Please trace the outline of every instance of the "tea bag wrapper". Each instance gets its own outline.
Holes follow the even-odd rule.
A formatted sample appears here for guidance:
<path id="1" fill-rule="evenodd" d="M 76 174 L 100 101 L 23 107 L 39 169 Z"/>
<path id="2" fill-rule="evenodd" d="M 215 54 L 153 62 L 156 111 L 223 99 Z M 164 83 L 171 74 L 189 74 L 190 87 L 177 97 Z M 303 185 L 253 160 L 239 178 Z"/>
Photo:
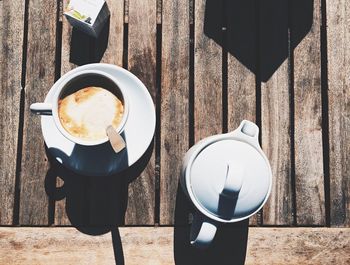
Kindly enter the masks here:
<path id="1" fill-rule="evenodd" d="M 72 26 L 84 32 L 89 35 L 94 37 L 98 37 L 110 14 L 107 4 L 104 0 L 68 0 L 64 13 L 65 16 Z"/>

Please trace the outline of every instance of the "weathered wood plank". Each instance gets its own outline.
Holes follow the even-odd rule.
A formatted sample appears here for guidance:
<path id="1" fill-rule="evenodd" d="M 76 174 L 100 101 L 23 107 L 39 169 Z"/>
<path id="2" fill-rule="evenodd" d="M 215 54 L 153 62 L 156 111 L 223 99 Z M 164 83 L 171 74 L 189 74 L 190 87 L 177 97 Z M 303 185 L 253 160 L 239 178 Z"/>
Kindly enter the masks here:
<path id="1" fill-rule="evenodd" d="M 309 228 L 250 228 L 249 233 L 246 264 L 270 264 L 274 265 L 281 264 L 347 264 L 350 262 L 350 255 L 349 253 L 350 243 L 349 239 L 350 229 Z"/>
<path id="2" fill-rule="evenodd" d="M 61 73 L 62 75 L 76 67 L 77 57 L 81 56 L 85 56 L 84 63 L 92 62 L 96 62 L 95 53 L 98 48 L 97 43 L 100 39 L 95 39 L 77 31 L 73 33 L 72 27 L 64 16 L 62 20 L 62 39 L 61 62 Z M 101 34 L 105 34 L 108 29 L 108 44 L 101 60 L 101 62 L 122 66 L 123 54 L 123 43 L 124 21 L 124 0 L 107 0 L 108 7 L 110 11 L 111 17 L 110 15 L 109 27 L 107 26 Z M 55 202 L 55 225 L 70 225 L 71 223 L 66 213 L 66 198 L 64 198 Z M 80 46 L 83 51 L 79 50 L 79 47 L 72 47 L 72 34 L 74 34 L 75 42 L 81 43 Z M 57 187 L 64 185 L 64 181 L 57 177 Z M 66 6 L 68 2 L 64 1 L 64 9 Z M 101 37 L 104 41 L 107 39 Z M 60 176 L 64 179 L 65 176 Z M 82 197 L 85 194 L 81 193 Z M 58 171 L 57 174 L 59 176 Z"/>
<path id="3" fill-rule="evenodd" d="M 157 2 L 157 19 L 156 17 L 157 24 L 161 24 L 162 22 L 162 0 L 156 0 Z"/>
<path id="4" fill-rule="evenodd" d="M 124 23 L 128 23 L 129 17 L 128 18 L 129 10 L 129 0 L 124 0 Z"/>
<path id="5" fill-rule="evenodd" d="M 61 75 L 62 75 L 75 68 L 75 64 L 70 62 L 70 58 L 71 46 L 70 46 L 72 39 L 72 27 L 66 18 L 62 15 L 62 35 L 61 46 L 62 44 L 61 51 Z M 65 10 L 67 6 L 68 2 L 67 1 L 63 1 L 63 10 Z"/>
<path id="6" fill-rule="evenodd" d="M 0 119 L 0 138 L 3 143 L 0 148 L 0 225 L 11 225 L 13 220 L 14 199 L 15 189 L 16 167 L 16 160 L 17 152 L 19 121 L 21 85 L 22 47 L 23 41 L 24 19 L 24 10 L 25 8 L 24 1 L 0 1 L 0 37 L 1 41 L 0 50 Z"/>
<path id="7" fill-rule="evenodd" d="M 291 182 L 291 168 L 290 116 L 290 102 L 288 80 L 288 61 L 287 59 L 273 75 L 268 82 L 262 84 L 262 147 L 270 162 L 273 176 L 273 184 L 270 197 L 263 210 L 263 224 L 268 225 L 291 225 L 293 222 L 293 206 L 292 208 L 293 192 Z"/>
<path id="8" fill-rule="evenodd" d="M 40 118 L 30 113 L 29 106 L 35 102 L 42 102 L 51 86 L 53 85 L 55 77 L 55 59 L 56 37 L 56 24 L 57 2 L 53 2 L 38 0 L 29 0 L 28 35 L 28 44 L 26 72 L 25 99 L 24 124 L 23 135 L 23 148 L 20 179 L 21 177 L 20 207 L 19 223 L 23 225 L 48 225 L 48 197 L 45 191 L 44 182 L 49 165 L 45 152 L 44 143 L 41 131 L 40 122 Z"/>
<path id="9" fill-rule="evenodd" d="M 182 159 L 189 146 L 189 59 L 189 2 L 185 0 L 177 1 L 168 0 L 163 1 L 162 20 L 162 55 L 161 86 L 161 148 L 160 171 L 160 224 L 173 224 L 178 181 L 181 170 Z"/>
<path id="10" fill-rule="evenodd" d="M 256 78 L 254 73 L 252 72 L 237 59 L 234 54 L 229 53 L 228 56 L 228 130 L 231 131 L 235 129 L 239 126 L 241 121 L 245 119 L 254 122 L 256 121 Z M 227 7 L 227 43 L 229 52 L 235 45 L 234 42 L 239 42 L 240 34 L 237 28 L 239 24 L 246 22 L 244 18 L 236 16 L 231 12 L 241 12 L 235 9 L 231 0 Z M 245 38 L 256 39 L 255 18 L 255 12 L 253 3 L 252 2 L 248 9 L 250 9 L 252 14 L 247 18 L 253 22 L 246 26 L 250 29 L 247 34 L 251 34 Z M 254 50 L 250 51 L 256 55 L 256 47 Z M 239 17 L 242 20 L 238 20 Z M 253 54 L 252 57 L 256 57 Z"/>
<path id="11" fill-rule="evenodd" d="M 328 83 L 329 88 L 328 92 L 329 102 L 329 124 L 330 156 L 330 191 L 331 207 L 330 209 L 332 226 L 350 226 L 350 133 L 350 82 L 349 78 L 350 62 L 350 22 L 349 18 L 350 14 L 350 2 L 343 0 L 336 1 L 327 1 L 327 34 L 328 56 Z"/>
<path id="12" fill-rule="evenodd" d="M 294 50 L 294 90 L 295 122 L 295 169 L 296 191 L 296 217 L 298 225 L 325 225 L 325 208 L 324 183 L 323 165 L 322 142 L 322 123 L 321 100 L 321 70 L 320 47 L 320 25 L 321 21 L 320 12 L 320 0 L 315 0 L 313 11 L 313 23 L 310 31 L 307 35 Z M 302 15 L 297 9 L 293 9 L 293 2 L 292 4 L 292 19 L 291 36 L 292 46 L 295 47 L 294 43 L 298 37 L 296 33 L 298 25 L 298 16 Z"/>
<path id="13" fill-rule="evenodd" d="M 156 100 L 156 37 L 157 0 L 135 0 L 129 2 L 128 55 L 128 69 L 142 81 L 148 89 L 155 104 Z M 155 147 L 153 153 L 147 166 L 143 173 L 133 182 L 129 186 L 128 210 L 127 210 L 125 223 L 131 225 L 154 224 L 155 194 Z"/>
<path id="14" fill-rule="evenodd" d="M 196 142 L 208 136 L 221 133 L 223 128 L 222 97 L 222 48 L 211 39 L 206 36 L 204 32 L 205 10 L 206 1 L 202 0 L 195 0 L 195 17 L 194 66 L 194 127 L 195 131 L 194 133 Z M 222 6 L 222 1 L 217 3 Z M 218 10 L 222 10 L 221 7 L 217 7 Z"/>
<path id="15" fill-rule="evenodd" d="M 109 233 L 99 236 L 91 236 L 83 234 L 73 228 L 0 228 L 0 263 L 17 265 L 34 264 L 115 264 L 112 238 L 116 239 L 117 230 L 113 231 L 112 237 Z M 335 264 L 344 265 L 350 263 L 350 229 L 330 228 L 250 228 L 249 231 L 246 260 L 245 264 L 263 265 L 268 264 L 276 265 L 281 264 L 289 265 L 300 264 Z M 125 261 L 127 265 L 152 264 L 166 265 L 174 264 L 173 235 L 173 228 L 155 228 L 135 227 L 133 228 L 119 228 L 123 249 Z M 117 255 L 117 265 L 119 255 Z"/>
<path id="16" fill-rule="evenodd" d="M 261 130 L 262 140 L 262 147 L 269 160 L 272 169 L 273 181 L 271 194 L 268 201 L 263 209 L 263 225 L 292 225 L 293 219 L 291 173 L 291 153 L 290 130 L 290 108 L 289 85 L 288 48 L 288 0 L 280 1 L 268 1 L 260 4 L 260 31 L 260 66 L 263 68 L 270 64 L 275 65 L 279 63 L 270 61 L 280 59 L 286 58 L 280 67 L 275 71 L 270 79 L 261 83 L 261 116 L 262 126 Z M 274 50 L 276 58 L 265 51 Z"/>
<path id="17" fill-rule="evenodd" d="M 241 54 L 240 45 L 243 41 L 247 41 L 250 56 L 256 60 L 256 36 L 256 14 L 254 0 L 241 2 L 246 13 L 244 15 L 240 15 L 241 9 L 237 8 L 237 2 L 231 1 L 227 1 L 226 13 L 227 21 L 227 39 L 228 61 L 228 86 L 227 91 L 228 97 L 227 101 L 228 103 L 228 131 L 232 131 L 238 127 L 241 121 L 245 119 L 256 123 L 256 75 L 240 62 L 235 56 L 239 57 L 235 53 Z M 250 218 L 250 225 L 258 225 L 258 215 L 255 215 Z M 244 23 L 246 31 L 242 32 L 239 27 Z"/>
<path id="18" fill-rule="evenodd" d="M 103 63 L 108 63 L 117 65 L 122 66 L 123 55 L 123 51 L 124 17 L 124 0 L 108 0 L 106 1 L 110 11 L 110 21 L 109 32 L 108 45 L 103 57 L 102 60 Z"/>

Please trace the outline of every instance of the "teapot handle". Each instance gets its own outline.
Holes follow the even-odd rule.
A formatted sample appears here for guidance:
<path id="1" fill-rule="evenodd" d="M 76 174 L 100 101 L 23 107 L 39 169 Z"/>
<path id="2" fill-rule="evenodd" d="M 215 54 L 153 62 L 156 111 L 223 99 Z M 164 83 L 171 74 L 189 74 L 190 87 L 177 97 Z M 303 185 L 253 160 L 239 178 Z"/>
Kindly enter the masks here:
<path id="1" fill-rule="evenodd" d="M 259 128 L 256 124 L 252 122 L 247 120 L 243 120 L 237 129 L 230 133 L 231 135 L 238 138 L 250 143 L 251 144 L 259 148 L 260 150 L 259 139 L 258 141 L 259 133 Z"/>
<path id="2" fill-rule="evenodd" d="M 190 235 L 190 240 L 191 245 L 193 245 L 199 248 L 207 248 L 213 240 L 215 236 L 217 229 L 215 222 L 203 216 L 202 214 L 198 213 L 194 213 L 193 223 L 192 223 Z"/>

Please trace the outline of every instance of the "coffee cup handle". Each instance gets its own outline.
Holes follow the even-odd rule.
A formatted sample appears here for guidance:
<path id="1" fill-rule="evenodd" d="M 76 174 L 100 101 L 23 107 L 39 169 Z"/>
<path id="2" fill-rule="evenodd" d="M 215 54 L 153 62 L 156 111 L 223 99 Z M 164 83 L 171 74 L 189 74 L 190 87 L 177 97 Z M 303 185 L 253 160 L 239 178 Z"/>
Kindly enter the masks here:
<path id="1" fill-rule="evenodd" d="M 50 103 L 34 103 L 30 105 L 30 108 L 31 112 L 40 115 L 52 115 L 52 104 Z"/>
<path id="2" fill-rule="evenodd" d="M 203 221 L 203 218 L 199 215 L 201 214 L 195 214 L 191 228 L 191 239 L 190 243 L 195 246 L 199 248 L 207 248 L 213 240 L 215 236 L 217 228 L 215 222 L 212 221 L 206 218 Z M 199 227 L 199 231 L 198 233 L 198 229 Z"/>

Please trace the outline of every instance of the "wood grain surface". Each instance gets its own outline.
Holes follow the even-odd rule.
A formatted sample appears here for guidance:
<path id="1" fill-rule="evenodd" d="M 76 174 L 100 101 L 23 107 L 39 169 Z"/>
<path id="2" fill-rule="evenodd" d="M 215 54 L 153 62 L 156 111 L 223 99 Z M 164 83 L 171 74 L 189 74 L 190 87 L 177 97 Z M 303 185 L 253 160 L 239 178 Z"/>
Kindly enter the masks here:
<path id="1" fill-rule="evenodd" d="M 195 0 L 195 27 L 194 31 L 195 35 L 194 44 L 194 136 L 196 142 L 206 137 L 217 134 L 222 133 L 223 127 L 222 92 L 222 47 L 205 35 L 204 29 L 205 25 L 203 24 L 208 22 L 205 16 L 206 0 Z M 222 10 L 219 6 L 217 10 Z M 222 4 L 219 0 L 218 5 Z"/>
<path id="2" fill-rule="evenodd" d="M 0 114 L 0 138 L 2 142 L 0 149 L 0 219 L 0 225 L 11 225 L 13 221 L 15 193 L 16 165 L 17 150 L 20 113 L 21 79 L 22 53 L 24 22 L 24 1 L 0 1 L 0 38 L 1 42 L 0 49 Z"/>
<path id="3" fill-rule="evenodd" d="M 161 75 L 161 109 L 160 118 L 161 122 L 160 157 L 160 224 L 174 224 L 176 196 L 181 169 L 182 159 L 189 147 L 189 75 L 189 40 L 190 36 L 189 27 L 189 3 L 185 0 L 177 1 L 168 0 L 163 1 L 162 18 L 162 48 L 161 52 L 162 56 Z"/>
<path id="4" fill-rule="evenodd" d="M 255 79 L 255 75 L 249 70 L 233 56 L 229 54 L 228 59 L 228 132 L 235 130 L 239 125 L 241 121 L 245 119 L 256 123 L 256 98 Z"/>
<path id="5" fill-rule="evenodd" d="M 23 147 L 20 180 L 21 185 L 20 196 L 20 214 L 19 216 L 20 224 L 27 225 L 47 225 L 49 221 L 48 216 L 49 201 L 44 186 L 46 175 L 49 165 L 45 152 L 44 142 L 41 131 L 40 122 L 40 117 L 31 114 L 29 108 L 30 104 L 37 102 L 43 102 L 48 91 L 54 83 L 55 77 L 55 60 L 56 38 L 56 19 L 57 7 L 56 2 L 51 2 L 39 0 L 29 0 L 28 22 L 28 42 L 26 72 L 25 97 L 24 123 L 23 136 Z"/>
<path id="6" fill-rule="evenodd" d="M 75 68 L 75 64 L 70 62 L 71 47 L 72 35 L 72 27 L 66 18 L 62 15 L 61 21 L 62 25 L 61 50 L 61 76 L 68 72 L 69 71 Z M 68 2 L 66 1 L 62 1 L 63 11 L 66 9 Z"/>
<path id="7" fill-rule="evenodd" d="M 156 0 L 157 10 L 157 14 L 156 18 L 157 24 L 161 24 L 162 22 L 162 0 Z"/>
<path id="8" fill-rule="evenodd" d="M 339 0 L 337 1 L 327 2 L 327 27 L 328 63 L 328 86 L 329 108 L 329 138 L 330 146 L 329 150 L 330 162 L 330 195 L 331 203 L 330 207 L 331 219 L 330 221 L 332 226 L 350 226 L 350 128 L 350 82 L 349 78 L 350 60 L 350 49 L 349 45 L 350 37 L 350 23 L 349 19 L 350 13 L 350 5 L 349 1 Z"/>
<path id="9" fill-rule="evenodd" d="M 208 136 L 234 130 L 244 118 L 261 124 L 261 143 L 273 169 L 273 186 L 271 196 L 262 212 L 250 219 L 250 225 L 281 226 L 323 226 L 350 227 L 350 136 L 350 85 L 348 75 L 350 60 L 349 44 L 350 39 L 349 20 L 350 4 L 344 0 L 327 1 L 322 0 L 288 1 L 268 0 L 263 3 L 253 0 L 241 1 L 211 0 L 181 1 L 155 0 L 107 0 L 111 16 L 98 38 L 93 38 L 73 28 L 62 14 L 67 1 L 17 0 L 0 0 L 0 101 L 0 139 L 4 142 L 0 151 L 0 225 L 44 226 L 53 224 L 57 226 L 152 225 L 173 225 L 175 221 L 176 203 L 182 159 L 191 145 Z M 47 158 L 40 125 L 40 118 L 30 113 L 29 106 L 35 102 L 42 102 L 57 78 L 78 66 L 95 62 L 109 63 L 126 67 L 144 82 L 151 94 L 157 110 L 158 129 L 148 165 L 130 185 L 122 179 L 105 179 L 101 181 L 93 177 L 80 176 L 67 171 Z M 312 259 L 305 259 L 306 264 L 322 257 L 324 261 L 335 261 L 321 253 Z M 288 22 L 291 29 L 288 40 Z"/>
<path id="10" fill-rule="evenodd" d="M 322 143 L 321 79 L 320 34 L 321 17 L 320 6 L 320 0 L 315 0 L 313 11 L 313 23 L 309 33 L 294 50 L 294 91 L 295 121 L 295 171 L 296 193 L 296 219 L 298 225 L 325 225 L 325 206 L 324 183 Z M 294 33 L 298 30 L 297 26 L 298 18 L 301 14 L 292 9 L 292 18 L 291 39 L 292 43 L 298 37 Z"/>
<path id="11" fill-rule="evenodd" d="M 145 85 L 152 96 L 155 105 L 156 95 L 157 90 L 156 85 L 156 30 L 157 4 L 156 0 L 135 0 L 129 2 L 128 55 L 128 69 L 140 79 Z M 155 194 L 155 148 L 154 146 L 153 153 L 147 166 L 142 174 L 134 182 L 129 185 L 129 189 L 128 210 L 126 216 L 126 224 L 143 225 L 150 224 L 154 224 Z"/>
<path id="12" fill-rule="evenodd" d="M 120 252 L 114 252 L 113 247 L 118 250 L 118 232 L 117 228 L 110 233 L 99 236 L 91 236 L 83 234 L 73 228 L 0 228 L 0 263 L 17 265 L 32 264 L 105 264 L 126 264 L 130 265 L 149 264 L 166 265 L 174 264 L 173 228 L 134 228 L 119 228 L 125 263 L 121 262 Z M 344 265 L 350 263 L 350 229 L 330 228 L 250 228 L 249 232 L 245 264 L 263 265 L 268 264 L 276 265 L 281 264 L 291 265 L 298 264 L 331 264 Z"/>
<path id="13" fill-rule="evenodd" d="M 129 16 L 129 1 L 131 0 L 124 0 L 124 23 L 128 23 L 129 21 L 128 14 Z"/>
<path id="14" fill-rule="evenodd" d="M 260 5 L 260 42 L 260 68 L 267 68 L 271 65 L 277 65 L 281 60 L 282 63 L 267 81 L 261 83 L 261 123 L 262 147 L 270 163 L 272 171 L 273 181 L 271 193 L 268 201 L 263 209 L 263 225 L 291 225 L 293 222 L 293 210 L 292 205 L 293 193 L 291 179 L 291 168 L 290 113 L 289 79 L 288 40 L 288 0 L 281 1 L 269 1 Z M 270 56 L 268 51 L 274 51 L 275 56 Z M 274 8 L 270 5 L 273 4 Z"/>
<path id="15" fill-rule="evenodd" d="M 262 148 L 269 160 L 271 166 L 273 179 L 272 190 L 269 199 L 263 209 L 263 225 L 291 225 L 293 222 L 293 210 L 292 203 L 294 190 L 292 189 L 291 174 L 291 161 L 290 122 L 290 102 L 288 80 L 288 60 L 286 60 L 266 83 L 262 84 Z"/>
<path id="16" fill-rule="evenodd" d="M 124 38 L 123 40 L 124 34 L 124 0 L 106 0 L 110 13 L 110 21 L 108 41 L 107 49 L 106 50 L 101 61 L 105 63 L 115 64 L 122 67 L 123 59 L 123 48 L 124 42 L 123 44 Z"/>
<path id="17" fill-rule="evenodd" d="M 228 86 L 227 90 L 228 98 L 228 131 L 232 131 L 236 129 L 244 119 L 256 122 L 256 74 L 250 70 L 236 57 L 240 57 L 234 53 L 242 53 L 238 47 L 242 38 L 248 41 L 251 46 L 249 51 L 252 52 L 252 57 L 256 58 L 257 41 L 256 43 L 256 13 L 254 3 L 251 1 L 246 1 L 247 16 L 239 16 L 239 11 L 233 3 L 235 3 L 229 0 L 226 8 L 227 26 L 227 39 L 228 61 Z M 240 28 L 240 24 L 245 24 L 247 31 L 243 32 Z"/>
<path id="18" fill-rule="evenodd" d="M 227 62 L 228 66 L 227 75 L 227 117 L 228 123 L 227 127 L 229 132 L 234 130 L 239 126 L 241 121 L 245 119 L 256 123 L 256 74 L 247 68 L 242 61 L 249 60 L 245 58 L 246 54 L 243 50 L 241 43 L 246 43 L 248 47 L 249 58 L 254 58 L 253 60 L 257 62 L 257 50 L 256 11 L 254 1 L 245 1 L 241 3 L 243 9 L 237 7 L 237 2 L 231 1 L 226 1 L 225 13 L 227 21 L 226 30 L 227 38 L 226 42 L 228 54 Z M 250 217 L 250 225 L 258 225 L 259 214 Z M 246 10 L 243 16 L 241 10 Z M 245 25 L 243 28 L 241 25 Z"/>

